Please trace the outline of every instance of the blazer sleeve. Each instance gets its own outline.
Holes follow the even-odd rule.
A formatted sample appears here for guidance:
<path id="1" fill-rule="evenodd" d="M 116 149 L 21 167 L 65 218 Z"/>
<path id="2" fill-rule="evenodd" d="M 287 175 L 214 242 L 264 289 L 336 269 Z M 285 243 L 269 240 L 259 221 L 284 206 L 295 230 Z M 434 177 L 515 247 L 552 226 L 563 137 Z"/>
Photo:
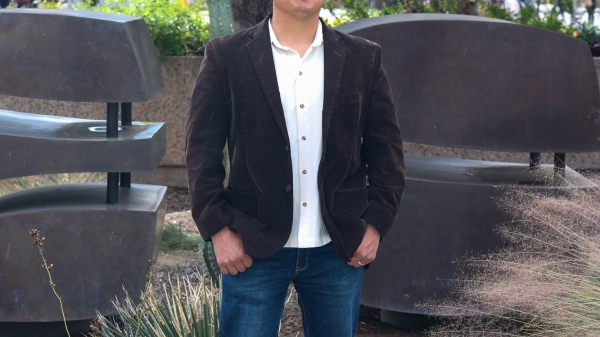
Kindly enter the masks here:
<path id="1" fill-rule="evenodd" d="M 402 198 L 406 183 L 404 157 L 400 130 L 389 82 L 381 61 L 381 48 L 377 46 L 371 89 L 368 100 L 368 110 L 366 114 L 363 132 L 363 143 L 361 149 L 361 156 L 367 162 L 368 188 L 368 205 L 361 217 L 368 223 L 373 225 L 383 238 L 391 227 L 396 218 L 396 214 Z"/>
<path id="2" fill-rule="evenodd" d="M 223 197 L 224 191 L 223 182 L 225 178 L 225 169 L 223 163 L 223 149 L 226 141 L 228 125 L 228 110 L 227 99 L 217 64 L 217 58 L 212 41 L 208 41 L 198 75 L 193 88 L 185 131 L 185 151 L 192 216 L 204 240 L 209 241 L 211 237 L 230 223 L 234 217 L 235 212 Z"/>

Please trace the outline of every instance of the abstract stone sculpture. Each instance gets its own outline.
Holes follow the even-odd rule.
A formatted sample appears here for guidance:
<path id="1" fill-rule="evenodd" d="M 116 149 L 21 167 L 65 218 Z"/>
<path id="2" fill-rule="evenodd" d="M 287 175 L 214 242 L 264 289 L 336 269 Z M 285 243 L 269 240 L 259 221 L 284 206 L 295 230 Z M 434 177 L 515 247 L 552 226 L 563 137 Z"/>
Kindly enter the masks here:
<path id="1" fill-rule="evenodd" d="M 132 122 L 131 102 L 148 100 L 163 88 L 157 55 L 143 19 L 118 15 L 79 11 L 37 10 L 0 10 L 0 64 L 5 65 L 0 72 L 0 93 L 30 98 L 107 103 L 107 121 L 55 117 L 0 110 L 0 179 L 39 174 L 77 172 L 108 172 L 108 184 L 70 184 L 33 188 L 0 197 L 0 336 L 40 335 L 35 330 L 45 329 L 44 336 L 53 336 L 49 329 L 55 321 L 62 325 L 62 313 L 50 286 L 38 252 L 31 244 L 29 229 L 38 229 L 46 239 L 44 253 L 48 261 L 54 264 L 52 275 L 57 291 L 62 298 L 66 319 L 74 326 L 94 318 L 98 312 L 104 315 L 116 313 L 111 301 L 124 294 L 124 288 L 135 299 L 144 288 L 152 258 L 157 256 L 164 220 L 166 187 L 131 184 L 129 172 L 152 172 L 166 152 L 166 132 L 164 123 L 144 123 Z M 121 106 L 121 124 L 118 123 L 119 102 Z"/>
<path id="2" fill-rule="evenodd" d="M 557 33 L 490 18 L 459 15 L 429 14 L 411 14 L 380 17 L 358 21 L 338 27 L 341 31 L 366 38 L 381 45 L 384 65 L 391 83 L 400 126 L 405 141 L 432 145 L 498 151 L 531 152 L 531 162 L 522 164 L 414 156 L 406 156 L 407 186 L 396 222 L 381 245 L 376 260 L 364 275 L 362 300 L 364 304 L 390 311 L 418 314 L 424 313 L 416 304 L 432 297 L 442 298 L 451 295 L 454 277 L 460 266 L 459 260 L 469 253 L 482 252 L 502 247 L 501 239 L 494 230 L 496 225 L 511 219 L 499 209 L 493 199 L 503 194 L 500 185 L 525 186 L 541 189 L 555 189 L 554 180 L 542 181 L 529 168 L 539 166 L 540 152 L 554 152 L 557 178 L 579 175 L 564 165 L 565 152 L 585 152 L 600 151 L 599 134 L 594 115 L 599 106 L 599 91 L 593 59 L 585 42 Z M 581 188 L 596 186 L 590 183 L 582 183 Z"/>

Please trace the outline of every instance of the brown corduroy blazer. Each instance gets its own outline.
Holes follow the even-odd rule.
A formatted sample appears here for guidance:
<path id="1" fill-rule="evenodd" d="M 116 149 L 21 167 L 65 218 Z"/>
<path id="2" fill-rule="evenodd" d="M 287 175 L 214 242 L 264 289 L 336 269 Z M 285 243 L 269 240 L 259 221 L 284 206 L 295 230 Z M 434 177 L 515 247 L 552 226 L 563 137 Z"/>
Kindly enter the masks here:
<path id="1" fill-rule="evenodd" d="M 227 225 L 241 236 L 245 252 L 254 258 L 265 258 L 275 253 L 285 245 L 291 232 L 293 211 L 293 177 L 288 135 L 275 70 L 268 27 L 269 16 L 258 25 L 234 34 L 214 39 L 209 42 L 193 89 L 186 128 L 186 157 L 193 218 L 206 241 Z M 333 30 L 321 21 L 323 28 L 324 52 L 323 151 L 318 173 L 318 186 L 324 223 L 339 257 L 349 261 L 362 241 L 368 223 L 372 224 L 384 238 L 395 219 L 405 186 L 405 173 L 402 141 L 389 83 L 382 65 L 380 46 L 370 41 Z M 222 150 L 227 140 L 230 166 L 228 188 L 223 187 L 225 173 Z"/>

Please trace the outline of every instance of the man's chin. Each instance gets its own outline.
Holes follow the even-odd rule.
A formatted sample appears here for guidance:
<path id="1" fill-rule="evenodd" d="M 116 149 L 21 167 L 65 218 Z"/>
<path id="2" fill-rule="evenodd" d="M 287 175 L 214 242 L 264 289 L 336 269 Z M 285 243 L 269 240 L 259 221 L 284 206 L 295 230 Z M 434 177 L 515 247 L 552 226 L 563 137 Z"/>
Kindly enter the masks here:
<path id="1" fill-rule="evenodd" d="M 298 6 L 291 9 L 291 12 L 300 17 L 305 17 L 307 18 L 312 16 L 320 12 L 320 8 L 316 9 L 307 7 L 299 6 Z"/>

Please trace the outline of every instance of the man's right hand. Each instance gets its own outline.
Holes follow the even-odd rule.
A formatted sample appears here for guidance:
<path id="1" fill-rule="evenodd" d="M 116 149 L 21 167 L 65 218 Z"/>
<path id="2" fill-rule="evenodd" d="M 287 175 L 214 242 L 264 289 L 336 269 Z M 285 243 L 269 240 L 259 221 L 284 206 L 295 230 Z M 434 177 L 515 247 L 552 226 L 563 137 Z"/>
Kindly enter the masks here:
<path id="1" fill-rule="evenodd" d="M 240 235 L 232 230 L 227 226 L 226 226 L 211 237 L 213 244 L 217 262 L 223 273 L 235 275 L 239 272 L 243 272 L 248 268 L 252 266 L 253 261 L 251 257 L 244 253 L 242 241 Z"/>

